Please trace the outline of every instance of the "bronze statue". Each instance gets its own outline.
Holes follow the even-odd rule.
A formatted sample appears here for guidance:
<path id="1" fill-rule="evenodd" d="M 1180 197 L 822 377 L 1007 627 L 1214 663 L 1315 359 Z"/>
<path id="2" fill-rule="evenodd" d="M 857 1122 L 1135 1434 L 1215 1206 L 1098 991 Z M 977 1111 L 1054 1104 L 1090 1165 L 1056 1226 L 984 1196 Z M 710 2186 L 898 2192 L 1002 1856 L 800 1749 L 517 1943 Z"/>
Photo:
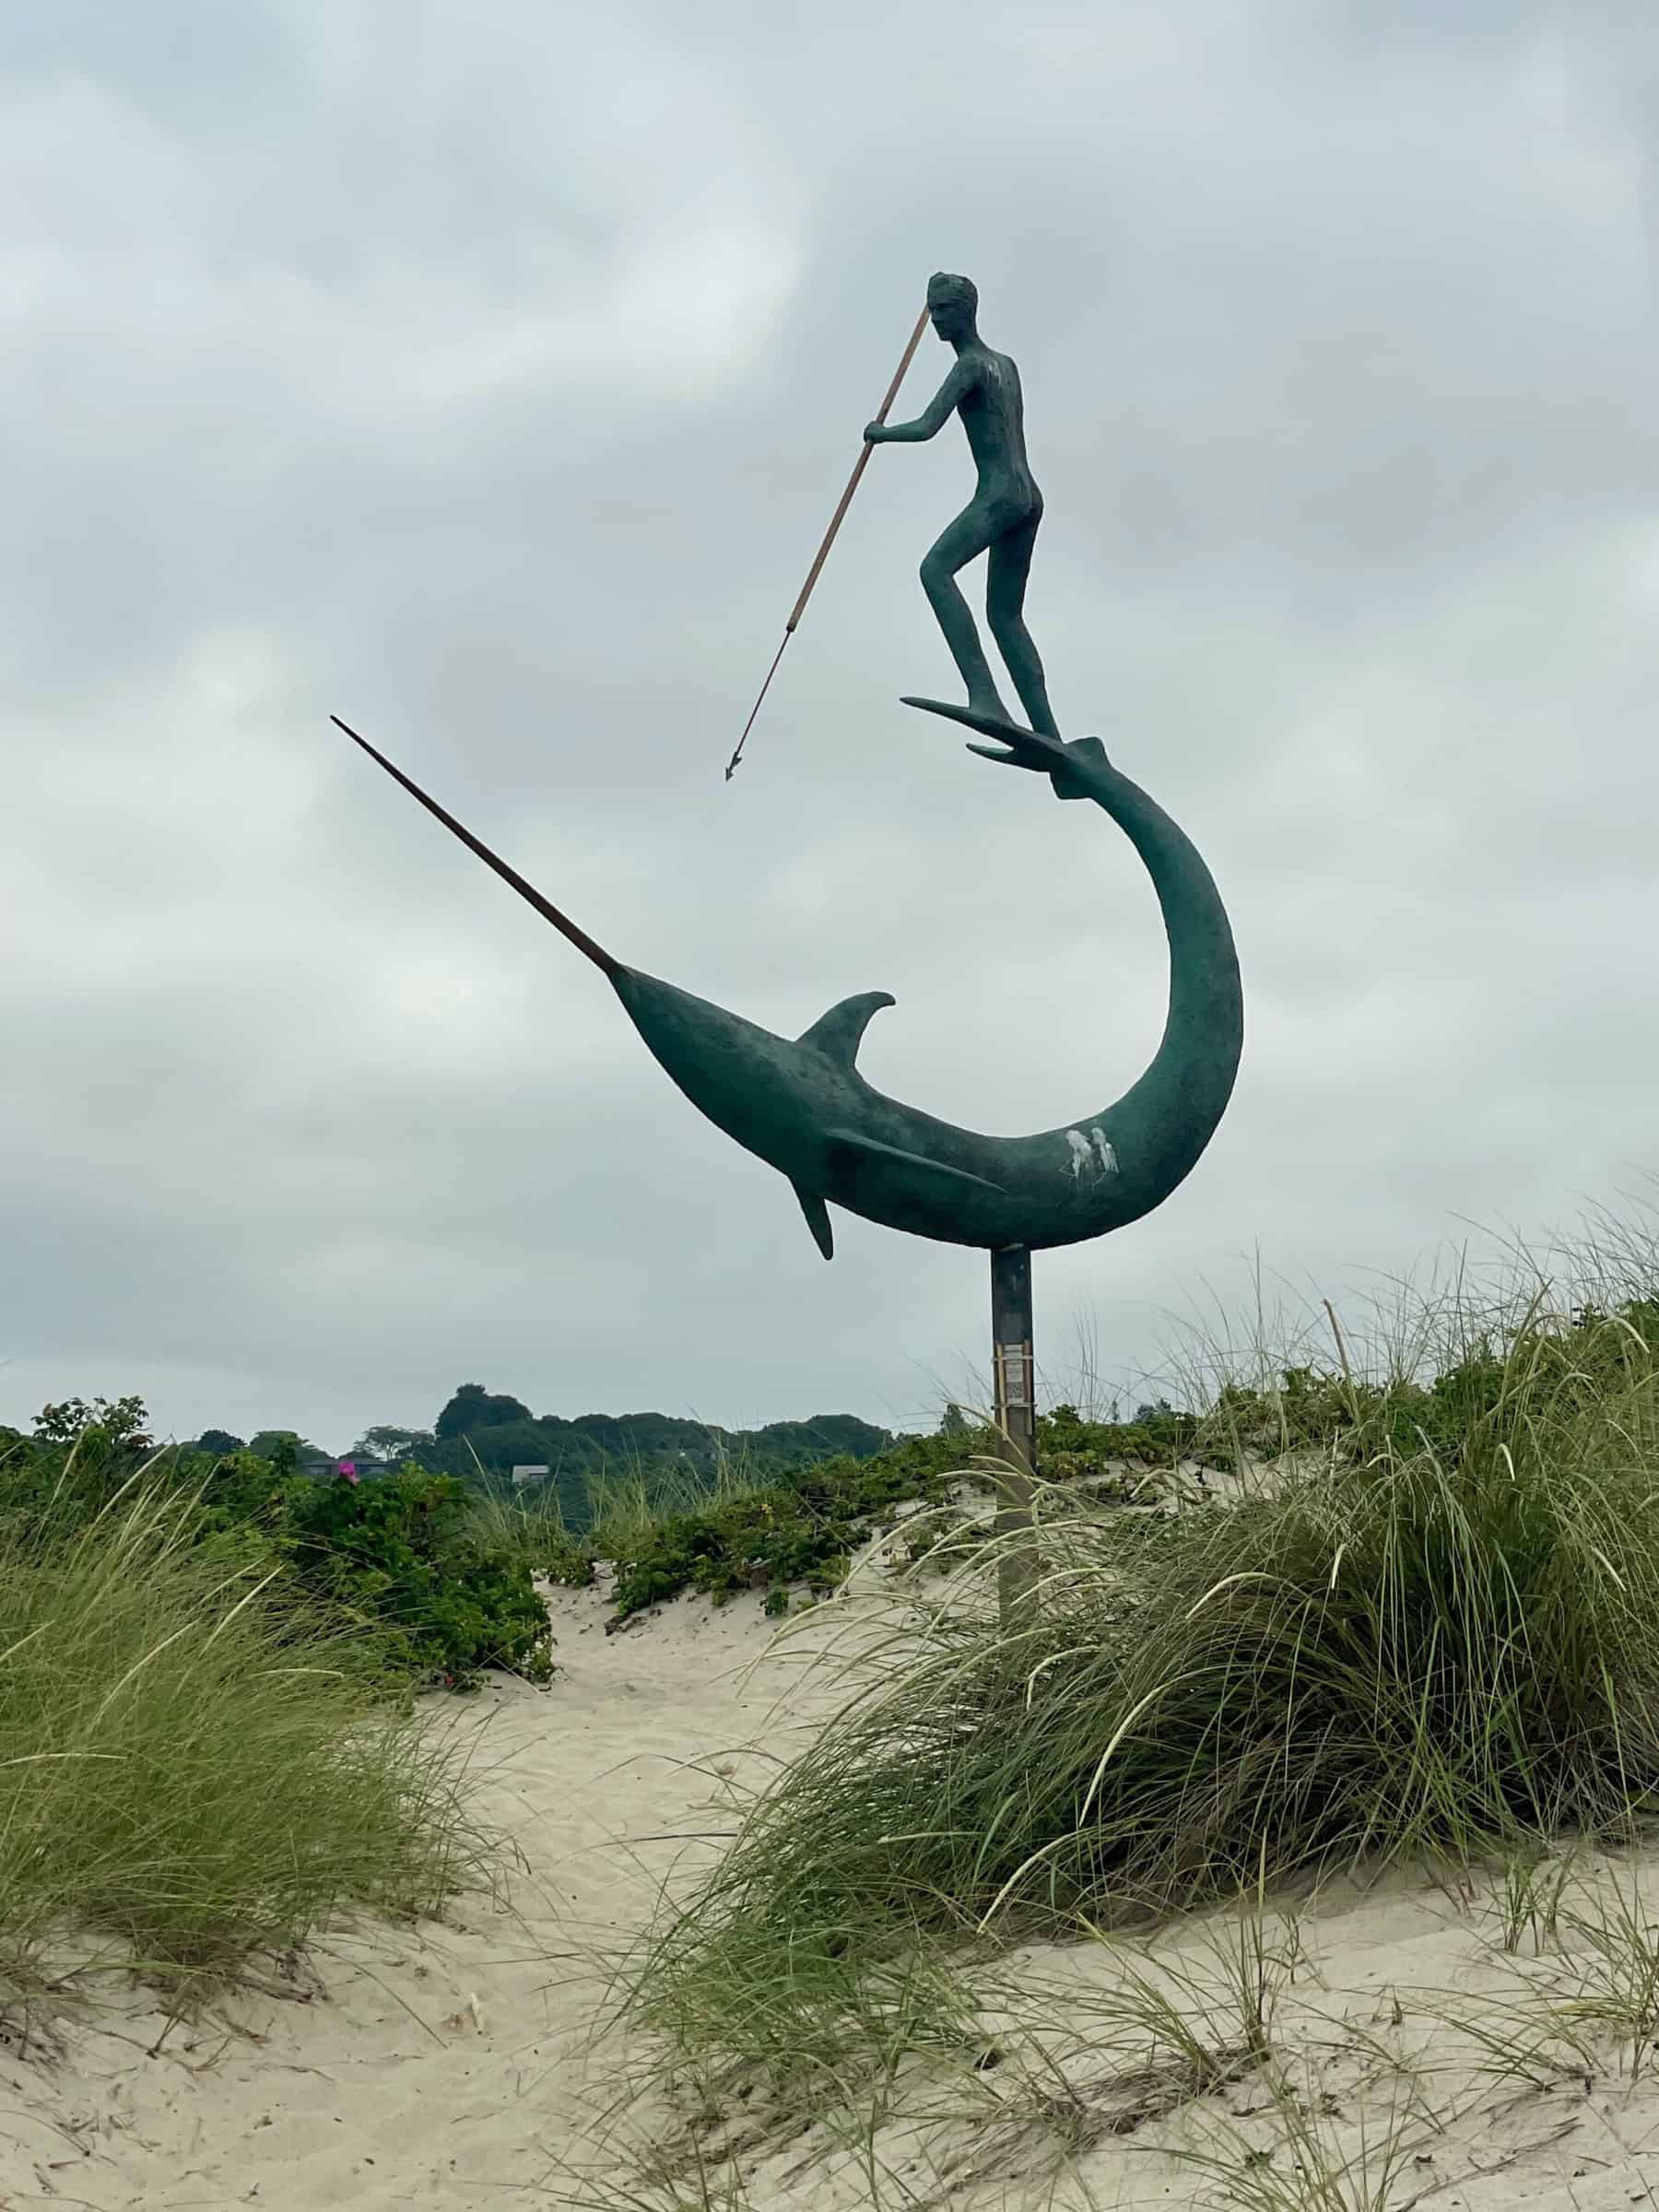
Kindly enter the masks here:
<path id="1" fill-rule="evenodd" d="M 830 1205 L 912 1235 L 990 1250 L 995 1420 L 1009 1447 L 1001 1535 L 1026 1532 L 1023 1547 L 1006 1548 L 998 1574 L 1004 1619 L 1023 1620 L 1034 1598 L 1038 1567 L 1030 1528 L 1036 1419 L 1030 1281 L 1031 1249 L 1077 1243 L 1145 1217 L 1186 1178 L 1214 1135 L 1233 1088 L 1243 1037 L 1238 960 L 1225 908 L 1203 859 L 1175 821 L 1109 760 L 1098 737 L 1061 740 L 1047 699 L 1042 665 L 1023 620 L 1023 600 L 1042 500 L 1026 457 L 1020 383 L 1013 362 L 985 347 L 975 327 L 976 288 L 965 277 L 935 274 L 927 287 L 927 315 L 958 360 L 932 404 L 911 423 L 884 421 L 924 326 L 918 324 L 814 561 L 726 773 L 729 780 L 875 443 L 927 440 L 959 412 L 979 474 L 975 496 L 923 559 L 921 578 L 970 695 L 967 705 L 912 697 L 905 701 L 994 741 L 969 747 L 979 756 L 1045 777 L 1056 798 L 1091 801 L 1126 834 L 1147 868 L 1162 912 L 1171 953 L 1168 1011 L 1161 1041 L 1140 1078 L 1101 1111 L 1025 1137 L 994 1137 L 947 1123 L 874 1089 L 854 1064 L 867 1022 L 892 996 L 872 990 L 841 1000 L 792 1041 L 618 960 L 348 725 L 337 725 L 605 973 L 646 1047 L 697 1110 L 792 1183 L 813 1240 L 826 1259 L 834 1251 Z M 955 575 L 982 552 L 989 555 L 987 618 L 1030 724 L 1009 721 Z"/>
<path id="2" fill-rule="evenodd" d="M 866 443 L 915 442 L 933 439 L 954 411 L 960 416 L 979 476 L 973 500 L 941 535 L 921 563 L 921 580 L 977 713 L 1007 721 L 972 615 L 954 580 L 959 570 L 988 552 L 986 611 L 990 629 L 1032 731 L 1053 737 L 1059 735 L 1048 700 L 1042 664 L 1024 621 L 1023 604 L 1042 500 L 1026 453 L 1020 381 L 1014 361 L 986 346 L 977 329 L 978 289 L 966 276 L 938 273 L 927 284 L 927 309 L 935 333 L 957 350 L 957 362 L 929 406 L 915 419 L 896 425 L 875 419 L 865 429 Z"/>
<path id="3" fill-rule="evenodd" d="M 928 308 L 935 331 L 958 350 L 958 363 L 929 408 L 912 424 L 869 426 L 866 440 L 930 438 L 954 409 L 961 414 L 980 475 L 975 498 L 926 556 L 921 572 L 971 693 L 970 704 L 911 698 L 905 701 L 994 741 L 969 747 L 982 757 L 1045 777 L 1057 798 L 1091 801 L 1127 835 L 1149 872 L 1170 940 L 1171 986 L 1164 1036 L 1148 1067 L 1119 1100 L 1075 1122 L 1023 1137 L 994 1137 L 950 1124 L 876 1091 L 858 1073 L 854 1059 L 872 1013 L 893 1003 L 887 992 L 866 991 L 836 1004 L 795 1040 L 783 1039 L 614 958 L 351 728 L 337 725 L 604 972 L 649 1050 L 700 1112 L 791 1181 L 820 1252 L 833 1250 L 827 1202 L 911 1234 L 1006 1252 L 1080 1242 L 1145 1216 L 1184 1180 L 1210 1140 L 1231 1093 L 1243 1038 L 1239 970 L 1228 918 L 1207 867 L 1178 825 L 1109 759 L 1098 737 L 1061 740 L 1049 711 L 1041 663 L 1026 631 L 1020 607 L 1041 500 L 1025 457 L 1019 383 L 1013 363 L 982 345 L 974 324 L 975 288 L 963 277 L 936 275 L 928 285 Z M 1028 728 L 1007 718 L 953 574 L 981 551 L 990 553 L 990 623 L 1031 721 Z M 809 590 L 833 535 L 833 524 L 806 583 Z"/>

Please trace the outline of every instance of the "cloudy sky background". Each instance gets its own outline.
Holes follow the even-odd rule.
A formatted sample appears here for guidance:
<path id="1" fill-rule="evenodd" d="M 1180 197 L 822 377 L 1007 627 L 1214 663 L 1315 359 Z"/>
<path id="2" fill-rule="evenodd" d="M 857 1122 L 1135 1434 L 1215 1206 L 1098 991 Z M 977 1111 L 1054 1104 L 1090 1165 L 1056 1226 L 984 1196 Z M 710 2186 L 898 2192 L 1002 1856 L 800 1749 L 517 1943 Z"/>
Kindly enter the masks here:
<path id="1" fill-rule="evenodd" d="M 597 976 L 329 728 L 351 719 L 623 958 L 791 1034 L 854 989 L 892 989 L 860 1063 L 879 1088 L 971 1126 L 1033 1130 L 1100 1107 L 1150 1055 L 1167 982 L 1155 902 L 1129 848 L 1101 818 L 981 764 L 897 698 L 954 683 L 914 564 L 971 484 L 960 433 L 877 455 L 734 783 L 720 772 L 934 267 L 976 277 L 985 335 L 1020 361 L 1045 519 L 1028 606 L 1063 728 L 1095 733 L 1196 837 L 1230 902 L 1246 977 L 1248 1048 L 1233 1109 L 1194 1177 L 1147 1222 L 1037 1264 L 1040 1350 L 1059 1389 L 1088 1337 L 1107 1375 L 1135 1378 L 1194 1305 L 1249 1306 L 1253 1271 L 1339 1294 L 1419 1262 L 1470 1220 L 1538 1234 L 1654 1168 L 1659 499 L 1659 22 L 1647 0 L 1059 0 L 552 6 L 527 0 L 65 0 L 0 12 L 0 584 L 5 777 L 0 813 L 0 1421 L 68 1393 L 141 1391 L 164 1433 L 284 1423 L 340 1447 L 371 1420 L 428 1421 L 462 1378 L 561 1413 L 657 1407 L 735 1424 L 834 1408 L 919 1424 L 970 1387 L 985 1335 L 985 1261 L 837 1216 L 838 1258 L 820 1262 L 784 1182 L 694 1115 L 645 1055 Z M 928 339 L 900 401 L 916 412 L 948 362 Z"/>

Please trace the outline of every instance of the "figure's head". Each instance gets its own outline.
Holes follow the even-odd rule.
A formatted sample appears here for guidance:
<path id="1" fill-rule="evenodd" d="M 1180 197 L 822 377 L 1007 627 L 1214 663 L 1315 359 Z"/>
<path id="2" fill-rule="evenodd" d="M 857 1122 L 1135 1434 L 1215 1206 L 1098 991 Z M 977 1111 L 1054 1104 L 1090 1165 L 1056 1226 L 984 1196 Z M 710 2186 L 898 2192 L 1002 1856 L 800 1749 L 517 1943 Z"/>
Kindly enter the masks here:
<path id="1" fill-rule="evenodd" d="M 925 298 L 935 334 L 947 343 L 974 335 L 978 294 L 972 280 L 959 275 L 936 273 L 930 278 Z"/>

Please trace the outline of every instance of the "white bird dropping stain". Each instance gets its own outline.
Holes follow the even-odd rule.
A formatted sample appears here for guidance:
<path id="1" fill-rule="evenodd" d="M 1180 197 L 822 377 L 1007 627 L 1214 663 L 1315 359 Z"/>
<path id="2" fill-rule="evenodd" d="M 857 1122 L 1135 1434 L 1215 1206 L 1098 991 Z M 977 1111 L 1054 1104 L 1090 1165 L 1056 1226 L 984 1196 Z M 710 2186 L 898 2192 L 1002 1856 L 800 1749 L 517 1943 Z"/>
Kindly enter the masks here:
<path id="1" fill-rule="evenodd" d="M 1094 1126 L 1086 1134 L 1076 1127 L 1064 1132 L 1069 1149 L 1071 1169 L 1075 1184 L 1080 1184 L 1087 1178 L 1091 1184 L 1101 1176 L 1115 1175 L 1119 1171 L 1119 1163 L 1114 1148 L 1099 1126 Z"/>

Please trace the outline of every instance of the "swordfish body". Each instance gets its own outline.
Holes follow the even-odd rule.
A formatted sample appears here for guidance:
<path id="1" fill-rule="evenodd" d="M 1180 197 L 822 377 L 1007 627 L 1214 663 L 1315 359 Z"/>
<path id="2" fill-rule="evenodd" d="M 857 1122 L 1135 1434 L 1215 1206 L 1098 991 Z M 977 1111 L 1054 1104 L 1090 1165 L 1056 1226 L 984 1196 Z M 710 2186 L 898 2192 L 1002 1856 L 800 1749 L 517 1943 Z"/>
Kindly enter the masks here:
<path id="1" fill-rule="evenodd" d="M 839 1002 L 794 1041 L 613 959 L 338 717 L 335 724 L 603 970 L 642 1041 L 679 1089 L 712 1123 L 790 1180 L 820 1252 L 833 1254 L 829 1204 L 907 1233 L 985 1249 L 1053 1247 L 1088 1240 L 1140 1218 L 1159 1204 L 1191 1171 L 1222 1116 L 1233 1086 L 1242 1045 L 1241 988 L 1230 928 L 1216 886 L 1191 841 L 1147 794 L 1112 766 L 1097 738 L 1064 742 L 968 709 L 919 699 L 911 702 L 995 736 L 1002 749 L 971 747 L 984 758 L 1048 774 L 1059 797 L 1093 800 L 1125 831 L 1150 874 L 1170 940 L 1169 1012 L 1159 1047 L 1138 1082 L 1109 1107 L 1028 1137 L 997 1137 L 958 1127 L 878 1092 L 857 1073 L 856 1053 L 872 1014 L 896 1003 L 888 992 L 870 991 Z"/>

